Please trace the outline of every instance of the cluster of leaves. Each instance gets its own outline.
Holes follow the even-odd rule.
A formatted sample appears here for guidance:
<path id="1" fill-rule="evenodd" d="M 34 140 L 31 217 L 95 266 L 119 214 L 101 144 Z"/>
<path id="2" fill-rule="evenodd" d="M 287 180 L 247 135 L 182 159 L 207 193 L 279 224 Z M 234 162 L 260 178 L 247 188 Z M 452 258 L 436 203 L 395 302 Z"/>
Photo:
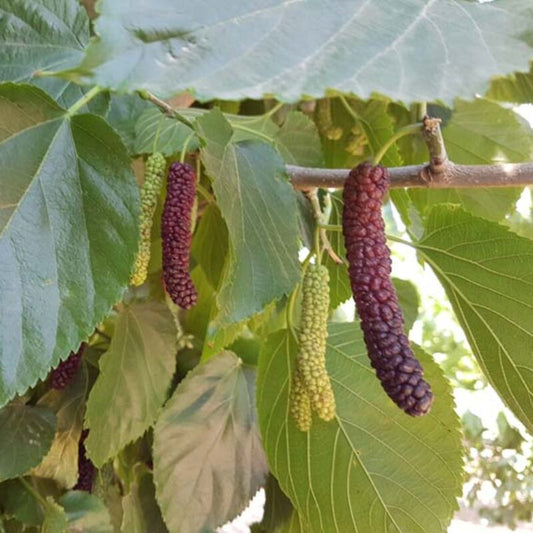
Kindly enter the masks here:
<path id="1" fill-rule="evenodd" d="M 329 323 L 327 367 L 338 406 L 335 420 L 316 422 L 308 433 L 299 432 L 289 414 L 290 381 L 298 350 L 286 320 L 287 298 L 301 280 L 300 250 L 312 247 L 315 222 L 307 200 L 286 180 L 285 165 L 347 167 L 373 155 L 403 126 L 416 120 L 419 99 L 444 101 L 430 112 L 442 117 L 449 154 L 458 163 L 531 160 L 531 129 L 502 102 L 533 100 L 531 73 L 492 82 L 486 97 L 470 101 L 451 99 L 487 91 L 489 76 L 527 69 L 533 43 L 525 25 L 532 7 L 523 0 L 513 0 L 505 7 L 447 0 L 395 11 L 383 0 L 368 13 L 354 0 L 337 11 L 328 2 L 306 3 L 281 2 L 264 11 L 233 1 L 221 13 L 217 2 L 185 4 L 174 12 L 158 0 L 147 13 L 143 1 L 101 1 L 93 40 L 89 42 L 89 19 L 75 0 L 38 0 L 15 3 L 2 0 L 0 87 L 0 491 L 0 531 L 166 531 L 183 533 L 212 530 L 239 514 L 262 485 L 268 494 L 265 517 L 256 530 L 269 532 L 361 531 L 442 533 L 452 517 L 462 484 L 460 425 L 442 369 L 421 349 L 414 347 L 437 399 L 430 415 L 418 421 L 406 417 L 383 393 L 368 362 L 358 325 Z M 533 242 L 497 223 L 513 210 L 521 190 L 479 190 L 473 191 L 391 191 L 390 198 L 408 229 L 419 259 L 432 267 L 443 286 L 484 374 L 528 429 L 533 429 L 533 377 L 529 355 L 533 346 Z M 183 152 L 196 155 L 200 198 L 192 246 L 191 276 L 198 291 L 198 306 L 179 313 L 162 292 L 159 214 L 155 218 L 147 283 L 138 288 L 127 288 L 138 247 L 139 188 L 131 167 L 142 169 L 145 157 L 157 150 L 173 161 Z M 137 95 L 116 94 L 101 88 L 169 96 L 190 87 L 203 102 L 170 116 Z M 87 342 L 83 365 L 67 388 L 53 391 L 46 376 L 82 342 Z M 92 494 L 72 490 L 78 475 L 78 444 L 83 428 L 89 430 L 85 451 L 98 470 Z M 403 139 L 392 145 L 382 163 L 392 166 L 420 163 L 426 157 L 418 138 Z M 346 268 L 328 258 L 332 312 L 351 295 Z M 452 30 L 421 58 L 412 58 L 413 42 L 435 43 L 435 23 L 444 17 Z M 410 282 L 396 281 L 410 326 L 418 314 Z M 339 224 L 342 210 L 338 192 L 321 196 L 331 224 Z M 351 94 L 298 102 L 302 95 L 322 97 L 327 87 Z M 339 232 L 328 235 L 338 256 L 345 253 Z M 60 77 L 33 77 L 36 70 L 63 70 Z M 284 61 L 258 61 L 268 47 Z M 261 99 L 267 92 L 293 104 Z M 306 36 L 293 47 L 286 36 Z M 465 38 L 476 55 L 463 54 Z M 441 62 L 443 51 L 459 63 Z M 243 35 L 226 38 L 238 26 Z M 310 58 L 323 68 L 307 68 Z M 378 91 L 384 96 L 363 100 Z"/>

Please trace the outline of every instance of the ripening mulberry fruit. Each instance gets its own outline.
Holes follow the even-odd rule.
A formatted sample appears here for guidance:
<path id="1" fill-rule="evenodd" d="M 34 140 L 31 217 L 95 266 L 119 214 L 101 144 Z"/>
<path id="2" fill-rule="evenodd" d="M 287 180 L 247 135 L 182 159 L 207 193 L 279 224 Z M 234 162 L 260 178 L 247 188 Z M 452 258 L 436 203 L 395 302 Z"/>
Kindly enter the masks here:
<path id="1" fill-rule="evenodd" d="M 130 283 L 135 286 L 141 285 L 146 280 L 150 258 L 151 240 L 151 233 L 153 222 L 153 218 L 163 180 L 166 163 L 164 156 L 160 153 L 154 153 L 147 158 L 145 169 L 145 179 L 140 193 L 141 199 L 141 210 L 139 228 L 139 247 L 137 255 L 133 274 L 130 279 Z"/>
<path id="2" fill-rule="evenodd" d="M 64 389 L 72 380 L 76 374 L 80 366 L 81 360 L 85 347 L 85 343 L 82 343 L 77 352 L 71 352 L 68 358 L 61 362 L 51 373 L 50 382 L 51 387 L 58 390 Z"/>
<path id="3" fill-rule="evenodd" d="M 195 193 L 195 174 L 193 169 L 189 164 L 173 163 L 169 171 L 167 185 L 167 194 L 162 217 L 162 237 L 163 269 L 165 288 L 174 303 L 187 310 L 197 303 L 197 293 L 189 273 L 189 261 L 191 241 L 191 215 L 194 203 Z"/>
<path id="4" fill-rule="evenodd" d="M 290 410 L 297 427 L 301 431 L 306 432 L 310 430 L 312 423 L 312 416 L 310 400 L 300 369 L 297 367 L 294 372 L 290 395 Z"/>
<path id="5" fill-rule="evenodd" d="M 83 430 L 79 443 L 78 454 L 78 479 L 76 485 L 74 486 L 74 490 L 83 490 L 81 491 L 91 492 L 96 471 L 94 466 L 90 459 L 87 458 L 84 442 L 88 435 L 88 430 Z"/>
<path id="6" fill-rule="evenodd" d="M 388 187 L 388 172 L 384 167 L 362 163 L 351 171 L 345 183 L 344 192 L 343 230 L 349 265 L 349 272 L 352 289 L 369 357 L 383 387 L 391 399 L 409 415 L 418 416 L 426 414 L 431 408 L 433 397 L 429 384 L 424 381 L 422 368 L 412 351 L 403 329 L 404 319 L 391 278 L 391 265 L 390 252 L 386 243 L 384 222 L 381 213 L 381 204 Z"/>
<path id="7" fill-rule="evenodd" d="M 327 324 L 329 308 L 329 273 L 325 266 L 312 264 L 307 267 L 302 286 L 302 304 L 301 321 L 299 337 L 299 354 L 297 358 L 297 366 L 308 394 L 311 407 L 322 420 L 329 421 L 335 416 L 335 400 L 326 366 L 325 358 L 327 334 Z"/>

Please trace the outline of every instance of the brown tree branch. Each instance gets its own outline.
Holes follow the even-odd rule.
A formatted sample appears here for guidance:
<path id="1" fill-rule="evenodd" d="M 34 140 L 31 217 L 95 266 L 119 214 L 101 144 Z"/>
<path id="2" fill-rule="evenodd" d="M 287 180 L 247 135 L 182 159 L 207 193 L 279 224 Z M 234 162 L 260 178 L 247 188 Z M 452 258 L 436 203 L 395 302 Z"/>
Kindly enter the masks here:
<path id="1" fill-rule="evenodd" d="M 533 162 L 513 164 L 485 165 L 459 165 L 448 162 L 444 169 L 435 175 L 430 164 L 388 168 L 392 188 L 466 188 L 495 187 L 517 187 L 533 185 Z M 350 169 L 334 169 L 312 168 L 287 165 L 286 170 L 294 188 L 300 190 L 310 189 L 315 187 L 330 188 L 342 188 Z"/>
<path id="2" fill-rule="evenodd" d="M 390 188 L 433 188 L 438 189 L 447 188 L 520 187 L 533 185 L 533 162 L 523 163 L 491 165 L 457 165 L 448 159 L 440 128 L 440 119 L 425 116 L 423 121 L 422 134 L 430 155 L 429 164 L 389 168 Z M 315 188 L 342 188 L 350 169 L 331 169 L 304 167 L 286 164 L 286 171 L 294 188 L 298 190 L 307 190 Z M 191 123 L 181 116 L 177 110 L 148 91 L 139 91 L 140 96 L 158 106 L 167 116 L 175 118 L 192 127 Z"/>
<path id="3" fill-rule="evenodd" d="M 429 164 L 389 168 L 390 182 L 391 188 L 466 188 L 495 187 L 516 187 L 533 185 L 533 162 L 513 164 L 485 165 L 461 165 L 455 164 L 448 159 L 440 128 L 440 119 L 432 118 L 425 116 L 423 121 L 422 134 L 428 148 L 430 159 Z M 350 169 L 325 169 L 309 168 L 287 165 L 286 170 L 295 189 L 306 190 L 316 187 L 329 188 L 342 188 Z"/>

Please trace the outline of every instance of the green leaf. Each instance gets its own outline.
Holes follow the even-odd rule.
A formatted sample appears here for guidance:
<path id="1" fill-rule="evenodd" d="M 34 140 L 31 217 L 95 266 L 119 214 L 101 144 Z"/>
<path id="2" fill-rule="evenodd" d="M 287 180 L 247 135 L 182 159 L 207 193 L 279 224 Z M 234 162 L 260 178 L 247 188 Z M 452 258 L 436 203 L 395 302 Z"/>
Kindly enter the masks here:
<path id="1" fill-rule="evenodd" d="M 44 511 L 40 504 L 18 478 L 5 481 L 0 484 L 0 505 L 4 514 L 14 518 L 24 524 L 32 526 L 39 526 L 43 523 Z M 31 482 L 29 477 L 26 481 Z"/>
<path id="2" fill-rule="evenodd" d="M 164 98 L 191 88 L 200 100 L 260 98 L 267 94 L 286 101 L 296 101 L 302 96 L 321 97 L 327 89 L 356 93 L 364 99 L 377 92 L 398 100 L 419 101 L 440 99 L 450 101 L 457 96 L 468 96 L 484 92 L 491 76 L 527 69 L 533 46 L 530 33 L 531 5 L 527 0 L 509 0 L 496 6 L 455 0 L 443 0 L 436 2 L 402 3 L 374 0 L 371 9 L 361 0 L 351 0 L 335 6 L 324 0 L 311 3 L 283 1 L 264 6 L 243 1 L 233 2 L 220 11 L 217 0 L 179 5 L 179 9 L 172 8 L 163 0 L 154 1 L 148 14 L 141 0 L 117 0 L 99 5 L 100 15 L 95 24 L 97 39 L 90 43 L 85 60 L 75 72 L 84 80 L 121 91 L 145 88 Z"/>
<path id="3" fill-rule="evenodd" d="M 502 226 L 471 215 L 458 207 L 448 206 L 435 206 L 429 215 L 424 236 L 416 245 L 418 252 L 431 266 L 444 288 L 472 349 L 486 376 L 502 398 L 529 430 L 533 430 L 533 367 L 530 355 L 533 351 L 533 241 L 518 236 Z"/>
<path id="4" fill-rule="evenodd" d="M 518 104 L 527 104 L 533 102 L 533 64 L 528 72 L 517 72 L 507 77 L 499 77 L 493 80 L 486 95 L 487 98 L 506 102 L 510 102 Z"/>
<path id="5" fill-rule="evenodd" d="M 44 407 L 16 404 L 6 406 L 0 410 L 0 481 L 20 476 L 39 463 L 49 450 L 53 440 L 55 431 L 56 417 L 52 411 Z"/>
<path id="6" fill-rule="evenodd" d="M 269 533 L 273 533 L 277 531 L 285 524 L 290 521 L 292 515 L 296 514 L 290 501 L 280 488 L 278 482 L 274 476 L 270 474 L 267 479 L 265 487 L 265 498 L 266 498 L 263 518 L 261 523 L 262 531 Z"/>
<path id="7" fill-rule="evenodd" d="M 457 100 L 451 120 L 442 131 L 449 157 L 456 163 L 471 164 L 485 164 L 523 162 L 531 159 L 532 153 L 530 130 L 512 110 L 503 107 L 496 103 L 481 99 L 477 99 L 472 102 Z M 513 208 L 521 193 L 522 188 L 474 188 L 476 189 L 409 190 L 409 195 L 420 212 L 426 214 L 432 206 L 438 203 L 457 203 L 472 213 L 498 222 Z"/>
<path id="8" fill-rule="evenodd" d="M 133 303 L 124 309 L 118 317 L 109 350 L 101 358 L 99 363 L 100 373 L 91 391 L 87 404 L 86 425 L 90 430 L 86 443 L 87 453 L 96 466 L 100 467 L 109 459 L 113 457 L 126 445 L 141 436 L 153 423 L 166 399 L 175 368 L 176 330 L 173 317 L 164 303 L 158 302 Z"/>
<path id="9" fill-rule="evenodd" d="M 80 491 L 70 491 L 61 497 L 59 502 L 63 507 L 66 513 L 68 521 L 68 531 L 74 533 L 114 533 L 110 520 L 108 512 L 101 500 L 95 496 L 86 492 Z"/>
<path id="10" fill-rule="evenodd" d="M 83 365 L 72 382 L 64 390 L 56 390 L 52 389 L 39 400 L 38 405 L 47 407 L 55 413 L 57 418 L 57 423 L 55 435 L 51 448 L 45 458 L 31 473 L 36 476 L 53 479 L 63 487 L 70 488 L 75 485 L 78 478 L 78 449 L 82 430 L 85 407 L 85 402 L 88 386 L 87 367 Z"/>
<path id="11" fill-rule="evenodd" d="M 121 533 L 167 533 L 168 531 L 163 521 L 160 510 L 155 499 L 155 487 L 153 483 L 152 475 L 145 465 L 137 464 L 135 467 L 135 480 L 130 486 L 130 492 L 122 499 L 123 511 L 123 521 L 121 527 Z"/>
<path id="12" fill-rule="evenodd" d="M 226 259 L 228 248 L 228 232 L 226 226 L 219 210 L 216 206 L 210 205 L 203 213 L 195 233 L 191 250 L 191 254 L 201 266 L 209 282 L 213 287 L 217 287 L 219 283 Z"/>
<path id="13" fill-rule="evenodd" d="M 47 498 L 47 504 L 45 510 L 44 520 L 41 528 L 42 533 L 67 533 L 68 523 L 67 517 L 63 508 L 51 498 Z"/>
<path id="14" fill-rule="evenodd" d="M 324 264 L 328 269 L 330 280 L 330 305 L 331 309 L 335 309 L 342 303 L 347 300 L 352 296 L 352 292 L 346 264 L 336 264 L 329 255 L 325 255 Z M 337 192 L 330 195 L 332 208 L 329 223 L 333 225 L 342 225 L 342 213 L 343 209 L 342 192 Z M 334 251 L 339 257 L 346 258 L 346 252 L 343 235 L 341 231 L 329 231 L 328 237 Z"/>
<path id="15" fill-rule="evenodd" d="M 136 125 L 139 118 L 144 111 L 151 108 L 151 104 L 136 94 L 112 94 L 109 109 L 106 118 L 108 122 L 120 135 L 130 154 L 135 154 L 134 148 L 136 141 Z"/>
<path id="16" fill-rule="evenodd" d="M 241 512 L 263 483 L 267 470 L 256 419 L 255 404 L 255 368 L 246 367 L 232 352 L 224 351 L 193 369 L 179 385 L 158 420 L 154 432 L 154 477 L 157 499 L 170 532 L 195 533 L 202 531 L 212 531 Z"/>
<path id="17" fill-rule="evenodd" d="M 193 130 L 181 122 L 174 118 L 167 117 L 157 108 L 151 106 L 140 115 L 135 126 L 135 131 L 136 139 L 134 147 L 134 153 L 138 154 L 147 153 L 158 151 L 167 157 L 181 151 Z M 199 148 L 199 142 L 197 137 L 194 135 L 188 144 L 188 151 L 193 151 Z"/>
<path id="18" fill-rule="evenodd" d="M 86 93 L 87 89 L 63 79 L 47 77 L 43 78 L 35 77 L 35 71 L 58 71 L 73 67 L 80 62 L 89 41 L 89 20 L 85 9 L 78 2 L 70 0 L 45 0 L 12 2 L 8 0 L 0 0 L 0 9 L 2 16 L 2 33 L 0 37 L 0 55 L 2 59 L 0 66 L 0 81 L 25 82 L 34 84 L 45 91 L 62 106 L 68 107 L 78 100 Z M 105 113 L 108 103 L 108 96 L 102 94 L 82 108 L 83 112 Z"/>
<path id="19" fill-rule="evenodd" d="M 41 91 L 32 86 L 0 85 L 0 259 L 0 308 L 10 310 L 0 316 L 0 405 L 46 376 L 48 370 L 80 345 L 108 313 L 127 285 L 137 246 L 138 189 L 130 169 L 130 161 L 120 140 L 102 118 L 92 115 L 69 116 Z"/>
<path id="20" fill-rule="evenodd" d="M 420 304 L 420 298 L 416 286 L 409 281 L 397 278 L 393 278 L 392 280 L 397 293 L 400 306 L 403 311 L 405 323 L 405 330 L 409 331 L 412 327 L 418 316 L 418 311 Z"/>
<path id="21" fill-rule="evenodd" d="M 431 414 L 420 418 L 411 418 L 396 407 L 383 391 L 369 363 L 359 326 L 352 323 L 330 325 L 328 344 L 327 364 L 337 402 L 337 417 L 328 424 L 314 417 L 310 433 L 298 431 L 289 413 L 289 396 L 290 378 L 297 352 L 296 343 L 286 331 L 277 333 L 268 339 L 260 354 L 258 371 L 257 402 L 261 432 L 270 467 L 284 491 L 290 498 L 304 524 L 305 532 L 354 531 L 380 533 L 442 533 L 447 527 L 457 506 L 456 499 L 462 492 L 462 448 L 459 421 L 455 413 L 451 390 L 440 369 L 427 354 L 417 348 L 416 353 L 421 360 L 436 397 Z"/>
<path id="22" fill-rule="evenodd" d="M 351 99 L 348 103 L 356 116 L 359 124 L 367 139 L 372 154 L 375 155 L 394 133 L 393 122 L 387 111 L 388 109 L 388 102 L 381 100 L 370 100 L 366 102 Z M 381 160 L 381 164 L 385 166 L 397 166 L 401 165 L 401 159 L 397 148 L 394 143 L 386 152 Z"/>
<path id="23" fill-rule="evenodd" d="M 202 150 L 202 159 L 211 178 L 219 207 L 228 229 L 230 244 L 230 261 L 224 273 L 223 284 L 217 295 L 218 312 L 217 323 L 222 326 L 241 321 L 262 310 L 265 305 L 291 291 L 300 276 L 297 236 L 298 232 L 295 195 L 284 174 L 284 164 L 271 146 L 255 141 L 247 141 L 235 144 L 231 142 L 232 128 L 217 109 L 197 119 L 197 123 L 200 134 L 206 141 L 206 145 Z"/>
<path id="24" fill-rule="evenodd" d="M 306 115 L 299 111 L 290 111 L 283 124 L 275 136 L 275 145 L 286 163 L 291 164 L 312 167 L 323 167 L 324 161 L 320 139 L 315 123 Z"/>

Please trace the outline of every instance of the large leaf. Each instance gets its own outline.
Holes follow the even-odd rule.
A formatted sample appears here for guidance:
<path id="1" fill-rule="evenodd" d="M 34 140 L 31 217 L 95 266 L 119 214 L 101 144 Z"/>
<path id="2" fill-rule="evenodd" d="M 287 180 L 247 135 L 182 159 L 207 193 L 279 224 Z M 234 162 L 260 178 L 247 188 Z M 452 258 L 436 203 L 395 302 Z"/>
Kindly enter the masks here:
<path id="1" fill-rule="evenodd" d="M 135 303 L 125 308 L 119 315 L 109 350 L 99 360 L 100 374 L 92 389 L 87 403 L 86 424 L 90 431 L 86 443 L 89 456 L 97 466 L 101 466 L 109 459 L 115 456 L 125 445 L 141 436 L 153 423 L 166 398 L 175 368 L 176 332 L 174 320 L 165 303 L 155 302 Z"/>
<path id="2" fill-rule="evenodd" d="M 496 103 L 481 99 L 471 102 L 457 101 L 451 120 L 442 130 L 449 157 L 456 163 L 471 164 L 514 163 L 529 161 L 532 155 L 532 148 L 530 130 L 511 109 L 507 109 Z M 497 221 L 501 220 L 512 208 L 521 194 L 521 188 L 478 188 L 472 189 L 410 190 L 409 195 L 421 213 L 426 213 L 434 204 L 447 202 L 460 204 L 467 210 L 477 215 Z"/>
<path id="3" fill-rule="evenodd" d="M 94 495 L 81 491 L 70 491 L 60 498 L 59 502 L 64 509 L 67 516 L 69 533 L 113 533 L 113 529 L 111 525 L 109 514 L 105 506 L 101 500 Z"/>
<path id="4" fill-rule="evenodd" d="M 297 111 L 291 111 L 287 116 L 282 126 L 275 136 L 275 145 L 286 163 L 311 167 L 321 167 L 324 163 L 319 135 L 315 124 L 308 116 L 301 112 Z"/>
<path id="5" fill-rule="evenodd" d="M 284 175 L 284 164 L 272 147 L 257 141 L 247 141 L 232 144 L 232 128 L 220 112 L 216 110 L 197 119 L 198 128 L 207 145 L 202 150 L 202 158 L 211 177 L 219 208 L 228 228 L 230 244 L 230 262 L 224 273 L 223 283 L 217 297 L 219 310 L 218 323 L 222 325 L 241 321 L 260 311 L 266 304 L 290 291 L 301 276 L 298 256 L 296 204 L 294 192 Z"/>
<path id="6" fill-rule="evenodd" d="M 158 151 L 167 156 L 174 154 L 181 151 L 187 141 L 188 151 L 195 151 L 199 146 L 198 140 L 194 135 L 192 139 L 188 137 L 194 132 L 187 126 L 174 118 L 170 118 L 163 114 L 158 108 L 150 107 L 143 112 L 139 118 L 135 126 L 136 139 L 134 147 L 134 153 L 140 154 Z"/>
<path id="7" fill-rule="evenodd" d="M 286 331 L 274 334 L 265 344 L 259 358 L 257 396 L 260 426 L 270 466 L 284 492 L 289 496 L 305 526 L 303 530 L 309 533 L 354 531 L 378 533 L 444 533 L 457 506 L 456 498 L 462 493 L 462 450 L 459 420 L 455 413 L 450 387 L 439 368 L 428 355 L 417 349 L 436 398 L 431 414 L 421 418 L 411 418 L 397 408 L 385 394 L 369 364 L 360 329 L 355 323 L 332 324 L 329 331 L 327 363 L 337 403 L 337 417 L 327 424 L 314 417 L 311 432 L 305 433 L 298 430 L 289 412 L 289 388 L 298 346 Z"/>
<path id="8" fill-rule="evenodd" d="M 326 255 L 324 261 L 325 266 L 328 268 L 330 280 L 330 305 L 333 310 L 352 296 L 352 292 L 350 282 L 348 275 L 348 268 L 346 264 L 338 264 L 332 260 L 330 256 Z M 329 223 L 333 225 L 342 225 L 342 212 L 343 208 L 342 193 L 337 193 L 331 194 L 331 213 Z M 328 237 L 333 249 L 338 256 L 342 258 L 346 258 L 346 251 L 342 232 L 338 231 L 333 231 L 328 233 Z"/>
<path id="9" fill-rule="evenodd" d="M 492 99 L 520 104 L 529 103 L 533 103 L 533 64 L 528 73 L 519 72 L 505 78 L 496 78 L 491 84 L 486 96 Z"/>
<path id="10" fill-rule="evenodd" d="M 55 431 L 56 418 L 53 412 L 45 407 L 41 407 L 17 404 L 13 404 L 0 409 L 0 481 L 20 476 L 39 463 L 49 450 L 53 440 Z"/>
<path id="11" fill-rule="evenodd" d="M 0 86 L 0 271 L 0 405 L 35 383 L 91 333 L 120 297 L 127 283 L 137 246 L 138 189 L 130 169 L 130 161 L 119 138 L 101 118 L 91 115 L 69 116 L 41 91 L 33 87 L 5 84 Z"/>
<path id="12" fill-rule="evenodd" d="M 85 409 L 85 402 L 88 385 L 88 378 L 87 367 L 83 365 L 73 381 L 64 390 L 56 390 L 52 389 L 39 400 L 39 404 L 49 408 L 56 414 L 57 422 L 55 437 L 49 452 L 40 464 L 31 473 L 36 476 L 55 479 L 63 487 L 70 488 L 75 484 L 78 478 L 78 464 L 79 442 L 81 436 Z"/>
<path id="13" fill-rule="evenodd" d="M 196 533 L 200 531 L 211 531 L 233 518 L 243 510 L 262 484 L 266 474 L 266 465 L 256 420 L 255 403 L 255 369 L 246 366 L 231 352 L 225 351 L 190 372 L 180 384 L 159 418 L 154 431 L 154 476 L 157 498 L 170 533 Z"/>
<path id="14" fill-rule="evenodd" d="M 29 82 L 39 86 L 47 92 L 61 105 L 67 107 L 83 96 L 85 89 L 60 78 L 34 78 L 34 72 L 41 70 L 55 71 L 73 67 L 80 62 L 89 39 L 89 21 L 85 9 L 75 0 L 0 0 L 0 55 L 2 59 L 0 66 L 0 81 Z M 107 97 L 101 96 L 84 108 L 97 113 L 104 113 L 107 106 Z"/>
<path id="15" fill-rule="evenodd" d="M 532 50 L 528 24 L 531 19 L 530 3 L 526 0 L 508 0 L 495 5 L 457 0 L 391 2 L 387 0 L 349 0 L 333 4 L 324 0 L 309 2 L 278 1 L 266 3 L 237 0 L 226 4 L 222 11 L 217 0 L 176 4 L 168 0 L 156 0 L 148 11 L 143 0 L 116 0 L 99 4 L 100 16 L 96 22 L 97 39 L 90 45 L 85 59 L 78 70 L 84 80 L 119 90 L 150 89 L 164 98 L 191 88 L 202 101 L 217 98 L 236 100 L 273 94 L 283 100 L 296 101 L 303 95 L 322 96 L 328 88 L 357 94 L 365 98 L 375 91 L 400 100 L 450 100 L 459 95 L 468 96 L 484 92 L 492 75 L 527 69 Z"/>
<path id="16" fill-rule="evenodd" d="M 136 125 L 139 118 L 146 109 L 152 108 L 152 106 L 148 101 L 143 99 L 137 94 L 113 94 L 110 100 L 110 104 L 106 119 L 111 126 L 119 133 L 130 154 L 135 154 L 136 132 Z"/>
<path id="17" fill-rule="evenodd" d="M 416 245 L 419 253 L 428 262 L 443 285 L 457 317 L 466 334 L 471 347 L 485 374 L 502 398 L 529 430 L 533 430 L 533 364 L 531 358 L 533 347 L 533 242 L 510 232 L 507 228 L 469 214 L 457 207 L 437 206 L 431 211 L 424 236 Z"/>
<path id="18" fill-rule="evenodd" d="M 155 488 L 153 482 L 152 475 L 144 464 L 136 464 L 134 470 L 134 480 L 130 485 L 130 492 L 122 498 L 123 514 L 123 518 L 121 528 L 121 533 L 168 533 L 155 498 Z"/>

